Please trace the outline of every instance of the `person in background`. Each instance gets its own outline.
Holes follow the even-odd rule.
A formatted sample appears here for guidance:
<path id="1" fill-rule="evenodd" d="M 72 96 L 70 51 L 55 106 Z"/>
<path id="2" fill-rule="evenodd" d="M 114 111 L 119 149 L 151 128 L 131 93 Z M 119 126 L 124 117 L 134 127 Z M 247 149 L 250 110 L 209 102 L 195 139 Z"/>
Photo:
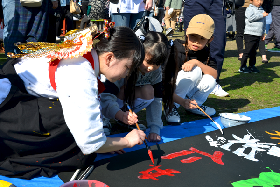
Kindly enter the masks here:
<path id="1" fill-rule="evenodd" d="M 166 27 L 166 36 L 168 36 L 172 37 L 173 34 L 175 30 L 175 27 L 177 20 L 179 17 L 180 16 L 183 2 L 182 0 L 166 0 L 164 5 L 166 10 L 164 19 Z"/>
<path id="2" fill-rule="evenodd" d="M 274 0 L 273 3 L 273 8 L 271 12 L 272 20 L 272 24 L 271 22 L 270 28 L 266 36 L 265 41 L 266 46 L 273 38 L 274 40 L 275 47 L 271 50 L 280 51 L 280 0 Z"/>
<path id="3" fill-rule="evenodd" d="M 111 17 L 113 22 L 115 22 L 116 26 L 124 26 L 133 29 L 143 16 L 144 15 L 144 11 L 150 11 L 152 8 L 153 4 L 153 0 L 145 0 L 145 2 L 142 0 L 130 0 L 126 1 L 124 0 L 120 0 L 117 2 L 110 0 L 110 4 L 109 13 Z"/>
<path id="4" fill-rule="evenodd" d="M 162 21 L 165 15 L 164 5 L 165 1 L 166 0 L 155 0 L 154 2 L 153 0 L 153 5 L 152 9 L 149 14 L 149 16 L 156 18 L 162 25 Z"/>
<path id="5" fill-rule="evenodd" d="M 108 11 L 109 1 L 107 0 L 89 0 L 87 13 L 81 21 L 80 28 L 83 29 L 86 22 L 88 27 L 89 25 L 90 27 L 90 21 L 92 20 L 109 19 L 109 9 Z"/>
<path id="6" fill-rule="evenodd" d="M 269 14 L 262 9 L 263 0 L 250 0 L 251 4 L 246 8 L 245 15 L 245 28 L 244 32 L 245 46 L 245 50 L 242 57 L 239 72 L 244 73 L 259 73 L 259 70 L 255 67 L 256 61 L 256 53 L 257 47 L 260 41 L 265 39 L 265 35 L 266 21 L 265 17 Z M 247 67 L 247 59 L 250 58 L 249 63 L 249 67 Z"/>
<path id="7" fill-rule="evenodd" d="M 250 4 L 250 0 L 245 0 L 245 2 L 243 6 L 238 8 L 236 11 L 235 17 L 236 21 L 236 28 L 237 32 L 236 39 L 237 48 L 239 56 L 238 59 L 239 60 L 241 61 L 243 54 L 244 50 L 243 48 L 244 42 L 244 38 L 245 20 L 245 13 L 246 9 Z M 259 43 L 257 47 L 257 49 L 258 47 L 262 58 L 262 63 L 268 63 L 267 57 L 266 55 L 265 42 L 262 40 L 261 39 Z"/>
<path id="8" fill-rule="evenodd" d="M 48 33 L 49 23 L 49 12 L 51 8 L 55 8 L 56 6 L 55 0 L 51 1 L 55 3 L 50 3 L 49 0 L 42 0 L 42 7 L 28 7 L 22 6 L 20 0 L 2 0 L 2 5 L 4 21 L 4 30 L 3 35 L 5 52 L 6 56 L 9 52 L 17 54 L 21 51 L 13 44 L 20 42 L 46 42 Z"/>
<path id="9" fill-rule="evenodd" d="M 57 17 L 56 26 L 56 32 L 57 40 L 60 40 L 59 36 L 61 35 L 61 30 L 63 26 L 64 17 L 66 20 L 66 30 L 67 32 L 74 29 L 73 15 L 74 14 L 70 13 L 70 0 L 60 0 L 59 7 L 58 6 L 59 12 Z"/>

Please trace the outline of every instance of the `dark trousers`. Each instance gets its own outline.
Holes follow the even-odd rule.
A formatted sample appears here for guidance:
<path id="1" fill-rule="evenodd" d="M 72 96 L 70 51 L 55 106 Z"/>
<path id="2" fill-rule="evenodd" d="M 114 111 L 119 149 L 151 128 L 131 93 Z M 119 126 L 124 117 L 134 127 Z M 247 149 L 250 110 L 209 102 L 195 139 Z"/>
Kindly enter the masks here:
<path id="1" fill-rule="evenodd" d="M 270 26 L 270 28 L 268 32 L 266 37 L 265 42 L 267 45 L 274 37 L 275 41 L 275 47 L 280 48 L 280 6 L 273 6 L 273 8 L 271 14 L 272 18 L 272 22 Z"/>
<path id="2" fill-rule="evenodd" d="M 245 25 L 245 15 L 246 7 L 241 7 L 237 9 L 235 14 L 236 24 L 236 32 L 237 30 L 236 38 L 236 42 L 237 46 L 238 54 L 240 54 L 244 52 L 243 45 L 243 40 Z"/>
<path id="3" fill-rule="evenodd" d="M 260 41 L 261 37 L 262 36 L 257 36 L 245 34 L 244 36 L 245 42 L 245 48 L 242 59 L 241 60 L 241 68 L 245 66 L 246 66 L 247 60 L 249 57 L 249 66 L 254 66 L 256 63 L 256 51 Z"/>
<path id="4" fill-rule="evenodd" d="M 61 30 L 63 26 L 63 21 L 65 17 L 66 19 L 66 28 L 67 32 L 74 29 L 73 15 L 74 14 L 70 13 L 70 5 L 62 6 L 59 5 L 60 10 L 60 14 L 57 18 L 56 27 L 56 35 L 59 36 L 61 35 Z"/>
<path id="5" fill-rule="evenodd" d="M 235 18 L 236 20 L 236 31 L 237 29 L 236 39 L 238 54 L 244 53 L 243 44 L 245 24 L 245 15 L 246 7 L 241 7 L 236 10 Z M 257 49 L 258 47 L 261 55 L 266 55 L 265 45 L 264 41 L 260 40 Z"/>
<path id="6" fill-rule="evenodd" d="M 189 22 L 192 18 L 193 17 L 198 14 L 207 14 L 214 20 L 215 24 L 214 39 L 210 44 L 210 58 L 216 62 L 217 62 L 217 74 L 218 72 L 217 82 L 219 82 L 219 77 L 221 72 L 224 59 L 224 55 L 226 42 L 226 16 L 224 4 L 223 2 L 225 0 L 189 0 L 184 2 L 184 9 L 183 13 L 184 17 L 184 28 L 187 29 L 189 24 Z"/>

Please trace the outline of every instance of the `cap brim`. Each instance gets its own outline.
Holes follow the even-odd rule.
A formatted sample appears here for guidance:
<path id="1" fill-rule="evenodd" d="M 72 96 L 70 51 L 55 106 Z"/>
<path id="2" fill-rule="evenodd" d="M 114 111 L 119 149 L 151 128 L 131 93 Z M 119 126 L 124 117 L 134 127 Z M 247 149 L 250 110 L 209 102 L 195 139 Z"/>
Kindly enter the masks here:
<path id="1" fill-rule="evenodd" d="M 213 34 L 213 33 L 210 32 L 206 30 L 204 30 L 200 28 L 188 28 L 186 34 L 186 35 L 191 34 L 197 34 L 202 36 L 207 39 L 210 39 Z"/>

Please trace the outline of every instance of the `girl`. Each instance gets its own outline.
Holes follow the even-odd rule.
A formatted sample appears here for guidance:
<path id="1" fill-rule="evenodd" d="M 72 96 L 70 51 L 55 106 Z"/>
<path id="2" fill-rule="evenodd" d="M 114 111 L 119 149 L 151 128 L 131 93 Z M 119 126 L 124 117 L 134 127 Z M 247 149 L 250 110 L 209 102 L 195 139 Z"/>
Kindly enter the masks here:
<path id="1" fill-rule="evenodd" d="M 104 133 L 102 121 L 100 119 L 100 106 L 98 96 L 98 91 L 102 91 L 102 85 L 97 77 L 101 74 L 105 75 L 107 79 L 113 82 L 125 77 L 140 65 L 144 57 L 144 49 L 140 41 L 131 29 L 124 27 L 109 28 L 98 36 L 99 41 L 92 50 L 91 30 L 87 29 L 74 33 L 66 37 L 66 41 L 61 44 L 28 43 L 18 47 L 24 47 L 23 51 L 35 50 L 32 54 L 14 56 L 23 58 L 9 60 L 0 72 L 0 146 L 2 151 L 0 157 L 0 175 L 29 179 L 39 175 L 50 177 L 60 171 L 69 171 L 83 168 L 92 164 L 97 153 L 109 152 L 132 147 L 137 144 L 142 144 L 145 137 L 144 131 L 133 130 L 124 137 L 107 138 Z"/>
<path id="2" fill-rule="evenodd" d="M 101 95 L 102 114 L 108 119 L 104 119 L 109 123 L 109 119 L 115 119 L 129 125 L 134 125 L 138 120 L 136 113 L 146 107 L 146 116 L 147 124 L 150 129 L 150 132 L 148 136 L 148 141 L 160 141 L 160 130 L 163 125 L 161 118 L 162 112 L 162 71 L 160 67 L 161 65 L 165 65 L 168 58 L 168 38 L 162 33 L 150 31 L 143 39 L 143 43 L 145 50 L 145 58 L 142 65 L 138 68 L 136 86 L 134 91 L 126 91 L 129 86 L 125 83 L 127 79 L 122 79 L 113 83 L 107 80 L 105 83 L 106 89 Z M 132 106 L 134 113 L 132 114 L 128 112 L 125 103 L 127 103 Z M 144 125 L 140 126 L 145 129 Z"/>
<path id="3" fill-rule="evenodd" d="M 181 104 L 186 110 L 199 115 L 205 115 L 194 105 L 197 104 L 209 115 L 215 115 L 215 109 L 202 105 L 206 100 L 208 96 L 214 88 L 216 84 L 217 72 L 217 64 L 213 61 L 209 61 L 209 49 L 205 46 L 213 40 L 214 24 L 213 19 L 209 16 L 205 14 L 198 14 L 192 18 L 189 24 L 188 28 L 186 32 L 186 38 L 185 47 L 182 46 L 182 42 L 175 40 L 174 43 L 174 52 L 180 60 L 177 62 L 181 62 L 178 67 L 181 68 L 176 71 L 179 74 L 173 76 L 176 77 L 176 88 L 173 95 L 173 99 L 175 103 L 173 108 L 171 104 L 165 106 L 166 116 L 166 120 L 169 122 L 180 122 L 180 117 L 177 111 L 177 109 Z M 170 91 L 165 97 L 172 94 Z M 165 93 L 169 88 L 164 88 Z M 167 70 L 170 68 L 166 68 Z"/>

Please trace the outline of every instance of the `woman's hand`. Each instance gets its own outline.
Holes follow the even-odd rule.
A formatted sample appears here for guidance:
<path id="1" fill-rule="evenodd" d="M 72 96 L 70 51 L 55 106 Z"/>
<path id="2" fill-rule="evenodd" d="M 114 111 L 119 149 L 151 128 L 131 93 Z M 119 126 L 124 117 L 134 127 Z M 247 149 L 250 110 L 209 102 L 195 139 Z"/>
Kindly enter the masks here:
<path id="1" fill-rule="evenodd" d="M 147 140 L 150 142 L 157 142 L 161 141 L 161 138 L 158 134 L 154 133 L 150 133 L 148 136 Z"/>
<path id="2" fill-rule="evenodd" d="M 137 123 L 138 121 L 138 117 L 134 112 L 132 113 L 128 111 L 127 111 L 123 113 L 122 122 L 123 122 L 129 125 L 133 125 Z"/>
<path id="3" fill-rule="evenodd" d="M 197 61 L 199 60 L 193 59 L 191 60 L 190 60 L 186 62 L 182 65 L 182 70 L 186 71 L 184 72 L 188 72 L 191 71 L 196 65 L 197 67 Z"/>
<path id="4" fill-rule="evenodd" d="M 146 135 L 142 130 L 141 130 L 134 129 L 130 132 L 124 137 L 127 141 L 127 147 L 130 148 L 136 145 L 137 143 L 138 145 L 142 144 L 145 139 Z"/>

